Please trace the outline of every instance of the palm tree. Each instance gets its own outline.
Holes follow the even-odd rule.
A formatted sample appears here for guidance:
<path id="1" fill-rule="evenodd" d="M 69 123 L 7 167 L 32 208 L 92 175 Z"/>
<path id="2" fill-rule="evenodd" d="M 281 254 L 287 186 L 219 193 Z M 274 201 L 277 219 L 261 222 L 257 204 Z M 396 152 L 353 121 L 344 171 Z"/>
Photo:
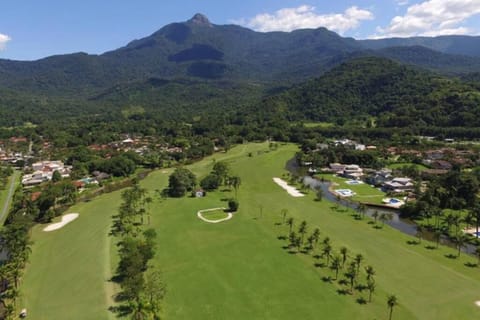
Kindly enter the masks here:
<path id="1" fill-rule="evenodd" d="M 289 227 L 289 233 L 293 232 L 292 231 L 293 226 L 294 222 L 294 219 L 291 217 L 287 219 L 287 222 L 286 222 Z"/>
<path id="2" fill-rule="evenodd" d="M 435 230 L 433 235 L 436 243 L 436 248 L 438 248 L 441 237 L 441 233 L 442 234 L 440 230 L 437 229 Z"/>
<path id="3" fill-rule="evenodd" d="M 362 218 L 363 218 L 366 212 L 367 208 L 365 204 L 361 203 L 359 203 L 357 207 L 357 210 Z"/>
<path id="4" fill-rule="evenodd" d="M 345 274 L 345 275 L 350 282 L 350 292 L 353 293 L 353 289 L 356 277 L 357 276 L 356 271 L 356 266 L 355 262 L 352 262 L 349 266 L 347 271 Z"/>
<path id="5" fill-rule="evenodd" d="M 421 243 L 424 231 L 424 229 L 422 225 L 418 225 L 416 229 L 416 234 L 419 240 L 419 243 Z"/>
<path id="6" fill-rule="evenodd" d="M 458 250 L 457 257 L 459 257 L 461 253 L 461 249 L 464 247 L 467 242 L 467 239 L 465 235 L 463 234 L 457 234 L 457 235 L 455 238 L 455 242 Z"/>
<path id="7" fill-rule="evenodd" d="M 474 205 L 473 208 L 475 219 L 476 234 L 478 237 L 479 233 L 480 215 L 480 202 L 477 200 Z"/>
<path id="8" fill-rule="evenodd" d="M 467 223 L 466 224 L 466 229 L 469 229 L 475 222 L 475 214 L 473 210 L 469 210 L 471 211 L 468 211 L 467 215 L 463 218 L 463 222 Z"/>
<path id="9" fill-rule="evenodd" d="M 393 319 L 392 318 L 393 309 L 398 303 L 397 299 L 395 295 L 389 295 L 387 299 L 387 303 L 389 310 L 389 320 Z"/>
<path id="10" fill-rule="evenodd" d="M 314 240 L 315 246 L 318 243 L 320 234 L 320 230 L 319 228 L 315 228 L 313 232 L 312 236 Z"/>
<path id="11" fill-rule="evenodd" d="M 340 252 L 342 256 L 342 268 L 343 268 L 345 263 L 347 259 L 348 249 L 345 247 L 341 247 Z"/>
<path id="12" fill-rule="evenodd" d="M 307 231 L 307 223 L 304 219 L 304 221 L 302 221 L 299 227 L 299 230 L 298 231 L 301 235 L 301 244 L 305 243 L 304 242 L 304 236 Z"/>
<path id="13" fill-rule="evenodd" d="M 385 222 L 386 222 L 392 219 L 393 215 L 390 213 L 382 213 L 379 218 L 382 222 L 382 227 L 384 226 Z"/>
<path id="14" fill-rule="evenodd" d="M 288 213 L 288 210 L 287 209 L 283 209 L 281 210 L 282 218 L 283 218 L 282 223 L 285 223 L 286 217 Z"/>
<path id="15" fill-rule="evenodd" d="M 323 243 L 325 245 L 330 245 L 331 242 L 329 237 L 328 236 L 324 238 Z"/>
<path id="16" fill-rule="evenodd" d="M 336 255 L 332 258 L 331 268 L 335 271 L 335 280 L 339 279 L 338 278 L 338 274 L 339 270 L 341 267 L 341 260 L 340 256 Z"/>
<path id="17" fill-rule="evenodd" d="M 313 235 L 310 235 L 307 239 L 308 246 L 308 250 L 312 250 L 313 249 L 314 241 L 315 241 Z"/>
<path id="18" fill-rule="evenodd" d="M 296 246 L 297 236 L 295 232 L 296 231 L 292 231 L 291 233 L 290 231 L 289 238 L 289 242 L 290 242 L 289 246 L 292 247 Z"/>
<path id="19" fill-rule="evenodd" d="M 376 210 L 372 213 L 372 216 L 374 219 L 375 226 L 377 224 L 377 220 L 379 216 L 379 212 Z"/>
<path id="20" fill-rule="evenodd" d="M 367 275 L 367 281 L 373 281 L 373 276 L 375 275 L 375 271 L 373 267 L 371 266 L 367 266 L 366 268 L 365 266 L 365 270 Z"/>
<path id="21" fill-rule="evenodd" d="M 327 265 L 329 264 L 329 260 L 331 256 L 332 248 L 333 247 L 329 244 L 325 244 L 323 249 L 322 252 L 323 256 L 326 256 L 327 260 Z"/>
<path id="22" fill-rule="evenodd" d="M 374 293 L 376 286 L 374 281 L 368 281 L 367 284 L 367 288 L 369 292 L 369 302 L 371 302 L 372 298 L 372 294 Z"/>
<path id="23" fill-rule="evenodd" d="M 359 271 L 361 263 L 364 259 L 363 255 L 361 254 L 357 254 L 355 257 L 354 262 L 355 260 L 356 267 L 356 271 L 358 275 Z"/>

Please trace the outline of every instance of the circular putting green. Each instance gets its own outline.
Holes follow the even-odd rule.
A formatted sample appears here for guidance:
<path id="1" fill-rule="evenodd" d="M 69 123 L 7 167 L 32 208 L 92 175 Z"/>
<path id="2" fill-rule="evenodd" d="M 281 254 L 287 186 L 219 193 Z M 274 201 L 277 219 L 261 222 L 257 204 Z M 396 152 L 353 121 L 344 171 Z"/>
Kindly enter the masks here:
<path id="1" fill-rule="evenodd" d="M 225 208 L 213 208 L 211 209 L 207 209 L 201 210 L 197 212 L 197 216 L 202 220 L 209 223 L 217 223 L 229 220 L 233 217 L 233 214 L 225 211 Z"/>

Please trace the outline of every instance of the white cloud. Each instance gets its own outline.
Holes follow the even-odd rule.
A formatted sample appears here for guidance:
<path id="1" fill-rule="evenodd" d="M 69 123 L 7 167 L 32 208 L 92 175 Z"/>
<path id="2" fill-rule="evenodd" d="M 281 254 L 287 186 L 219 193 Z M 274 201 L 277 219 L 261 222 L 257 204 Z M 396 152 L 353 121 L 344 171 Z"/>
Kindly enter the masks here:
<path id="1" fill-rule="evenodd" d="M 408 7 L 406 14 L 402 16 L 397 16 L 392 19 L 389 26 L 382 28 L 377 26 L 377 33 L 371 38 L 394 37 L 429 36 L 460 34 L 468 34 L 474 32 L 463 25 L 470 18 L 476 15 L 480 14 L 480 0 L 428 0 Z"/>
<path id="2" fill-rule="evenodd" d="M 7 35 L 3 34 L 0 33 L 0 50 L 6 49 L 5 48 L 6 44 L 12 39 Z"/>
<path id="3" fill-rule="evenodd" d="M 307 5 L 303 5 L 296 8 L 287 8 L 281 9 L 272 14 L 267 13 L 259 14 L 250 19 L 244 19 L 234 22 L 262 32 L 277 31 L 290 31 L 299 29 L 325 27 L 341 34 L 349 30 L 357 28 L 362 20 L 372 20 L 374 17 L 370 11 L 353 6 L 347 9 L 343 13 L 319 14 L 315 13 L 315 7 Z"/>
<path id="4" fill-rule="evenodd" d="M 397 4 L 397 5 L 401 6 L 405 6 L 405 5 L 409 4 L 409 0 L 395 0 Z"/>

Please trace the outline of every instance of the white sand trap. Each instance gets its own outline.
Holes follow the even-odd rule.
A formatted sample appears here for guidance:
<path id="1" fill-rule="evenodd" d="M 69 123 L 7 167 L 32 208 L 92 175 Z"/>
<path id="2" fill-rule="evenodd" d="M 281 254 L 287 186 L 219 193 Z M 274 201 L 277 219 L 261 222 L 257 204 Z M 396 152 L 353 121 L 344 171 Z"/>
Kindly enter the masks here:
<path id="1" fill-rule="evenodd" d="M 476 300 L 478 301 L 475 301 L 476 306 L 480 307 L 480 300 Z"/>
<path id="2" fill-rule="evenodd" d="M 275 183 L 276 183 L 290 194 L 291 196 L 296 197 L 305 197 L 303 196 L 305 195 L 300 192 L 294 187 L 290 186 L 283 180 L 279 178 L 275 177 L 273 179 Z"/>
<path id="3" fill-rule="evenodd" d="M 229 220 L 233 217 L 233 214 L 229 212 L 227 213 L 227 217 L 222 219 L 215 220 L 211 220 L 206 218 L 202 215 L 202 213 L 207 212 L 221 210 L 225 210 L 225 208 L 214 208 L 210 209 L 207 209 L 201 210 L 197 212 L 197 216 L 202 220 L 209 223 L 217 223 Z"/>
<path id="4" fill-rule="evenodd" d="M 77 213 L 71 213 L 69 214 L 63 215 L 62 218 L 61 222 L 55 223 L 53 223 L 44 228 L 43 231 L 48 232 L 52 231 L 57 230 L 63 227 L 69 223 L 77 218 L 78 218 L 79 214 Z"/>

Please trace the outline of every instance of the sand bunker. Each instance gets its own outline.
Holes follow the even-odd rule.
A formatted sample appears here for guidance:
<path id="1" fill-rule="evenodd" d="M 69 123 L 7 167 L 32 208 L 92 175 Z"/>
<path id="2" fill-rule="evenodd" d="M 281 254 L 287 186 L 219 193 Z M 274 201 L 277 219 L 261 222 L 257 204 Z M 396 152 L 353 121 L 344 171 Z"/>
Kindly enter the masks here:
<path id="1" fill-rule="evenodd" d="M 276 183 L 290 194 L 291 196 L 296 197 L 302 197 L 305 195 L 300 192 L 294 187 L 290 186 L 284 180 L 275 177 L 274 179 L 273 177 L 274 182 Z"/>
<path id="2" fill-rule="evenodd" d="M 55 223 L 53 223 L 44 228 L 43 231 L 48 232 L 52 231 L 57 230 L 63 227 L 69 223 L 77 218 L 78 218 L 79 214 L 77 213 L 71 213 L 69 214 L 63 215 L 62 218 L 61 222 Z"/>
<path id="3" fill-rule="evenodd" d="M 476 301 L 475 300 L 475 304 L 479 307 L 480 307 L 480 300 Z"/>
<path id="4" fill-rule="evenodd" d="M 213 211 L 221 210 L 225 210 L 225 208 L 213 208 L 211 209 L 207 209 L 201 210 L 197 212 L 197 216 L 202 220 L 209 223 L 217 223 L 229 220 L 233 217 L 233 214 L 229 212 L 227 213 L 227 217 L 225 218 L 220 219 L 216 220 L 211 220 L 206 218 L 201 214 L 203 213 Z"/>

